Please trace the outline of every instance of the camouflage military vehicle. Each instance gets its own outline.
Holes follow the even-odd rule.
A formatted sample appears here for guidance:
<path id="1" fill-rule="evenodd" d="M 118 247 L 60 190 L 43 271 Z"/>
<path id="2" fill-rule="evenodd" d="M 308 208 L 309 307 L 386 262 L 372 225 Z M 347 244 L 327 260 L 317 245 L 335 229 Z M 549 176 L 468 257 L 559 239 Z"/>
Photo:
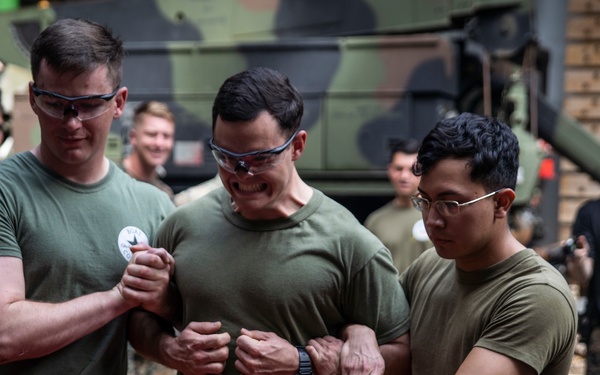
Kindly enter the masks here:
<path id="1" fill-rule="evenodd" d="M 579 125 L 561 114 L 545 97 L 549 51 L 536 38 L 535 17 L 539 11 L 535 0 L 324 0 L 81 0 L 77 1 L 47 1 L 0 13 L 0 27 L 10 32 L 0 33 L 0 61 L 22 67 L 28 67 L 27 51 L 38 32 L 57 18 L 73 17 L 87 18 L 108 25 L 124 39 L 127 52 L 123 84 L 129 87 L 129 108 L 144 100 L 153 99 L 169 102 L 177 117 L 176 142 L 172 158 L 166 166 L 166 181 L 177 191 L 213 177 L 217 170 L 207 145 L 211 132 L 211 104 L 220 84 L 229 76 L 248 67 L 267 66 L 285 73 L 303 94 L 306 104 L 302 127 L 308 131 L 307 150 L 297 165 L 304 180 L 346 205 L 361 219 L 391 198 L 393 193 L 385 175 L 389 147 L 394 141 L 409 137 L 421 139 L 439 119 L 464 111 L 469 111 L 500 116 L 513 127 L 522 143 L 522 177 L 517 192 L 517 204 L 526 205 L 535 186 L 542 153 L 536 142 L 538 135 L 595 178 L 600 180 L 600 147 Z M 126 116 L 113 125 L 114 138 L 107 151 L 117 158 L 129 120 Z"/>

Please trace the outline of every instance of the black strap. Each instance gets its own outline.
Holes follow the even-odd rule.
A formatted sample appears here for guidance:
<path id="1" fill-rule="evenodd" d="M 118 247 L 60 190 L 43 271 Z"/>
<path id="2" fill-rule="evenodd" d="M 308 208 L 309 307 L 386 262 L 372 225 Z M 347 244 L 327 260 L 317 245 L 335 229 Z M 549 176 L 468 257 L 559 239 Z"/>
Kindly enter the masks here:
<path id="1" fill-rule="evenodd" d="M 313 374 L 310 357 L 305 348 L 306 347 L 300 346 L 295 347 L 297 348 L 299 355 L 299 366 L 298 375 L 311 375 Z"/>

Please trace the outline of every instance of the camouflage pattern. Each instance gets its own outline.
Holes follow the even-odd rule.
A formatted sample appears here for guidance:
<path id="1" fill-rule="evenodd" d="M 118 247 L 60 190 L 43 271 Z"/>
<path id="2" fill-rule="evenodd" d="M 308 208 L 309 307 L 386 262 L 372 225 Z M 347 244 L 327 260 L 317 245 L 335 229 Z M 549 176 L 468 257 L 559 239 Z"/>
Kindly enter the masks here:
<path id="1" fill-rule="evenodd" d="M 11 32 L 0 34 L 0 61 L 28 67 L 27 51 L 38 32 L 59 17 L 82 17 L 106 24 L 124 39 L 127 52 L 123 85 L 129 88 L 128 107 L 149 99 L 167 102 L 174 111 L 177 121 L 176 141 L 172 157 L 166 166 L 168 183 L 177 191 L 214 177 L 216 165 L 207 147 L 207 141 L 211 135 L 211 111 L 212 101 L 221 83 L 230 75 L 252 66 L 267 66 L 287 74 L 304 96 L 306 103 L 302 127 L 308 131 L 307 150 L 296 166 L 306 182 L 337 198 L 360 198 L 361 204 L 348 203 L 360 219 L 394 195 L 385 173 L 390 143 L 409 136 L 420 140 L 439 119 L 464 111 L 503 116 L 517 130 L 529 165 L 523 165 L 525 186 L 518 188 L 518 204 L 526 204 L 532 193 L 540 157 L 535 138 L 529 135 L 529 71 L 533 71 L 543 84 L 548 54 L 532 37 L 536 1 L 530 0 L 403 1 L 391 0 L 119 0 L 76 1 L 51 3 L 49 7 L 27 7 L 0 13 L 0 27 Z M 600 181 L 600 144 L 581 127 L 548 106 L 541 88 L 538 97 L 540 136 Z M 120 157 L 129 121 L 126 116 L 114 123 L 107 153 L 116 160 Z M 513 86 L 525 88 L 520 97 L 505 95 Z M 522 67 L 528 53 L 537 56 L 532 66 Z M 375 203 L 367 199 L 383 197 Z"/>
<path id="2" fill-rule="evenodd" d="M 27 67 L 29 46 L 39 31 L 58 18 L 83 17 L 105 24 L 124 39 L 127 52 L 123 85 L 129 88 L 129 107 L 149 99 L 165 101 L 172 107 L 177 119 L 176 142 L 172 158 L 167 165 L 167 181 L 176 191 L 211 178 L 217 170 L 206 145 L 211 133 L 211 103 L 220 85 L 227 77 L 248 67 L 261 65 L 280 70 L 300 89 L 306 101 L 306 112 L 302 125 L 308 132 L 308 148 L 297 164 L 302 177 L 331 196 L 375 197 L 393 194 L 385 174 L 389 145 L 397 139 L 409 137 L 421 139 L 439 119 L 465 110 L 497 116 L 507 101 L 518 106 L 506 111 L 504 120 L 514 126 L 514 115 L 528 111 L 527 88 L 521 100 L 507 99 L 505 94 L 512 85 L 520 85 L 529 78 L 514 79 L 528 53 L 538 56 L 533 68 L 544 81 L 547 51 L 534 40 L 532 20 L 536 1 L 472 0 L 468 1 L 322 0 L 103 0 L 51 3 L 49 7 L 28 6 L 0 13 L 0 27 L 10 32 L 0 34 L 0 59 L 6 63 Z M 600 181 L 600 145 L 582 129 L 546 103 L 543 92 L 538 92 L 540 136 Z M 520 139 L 532 149 L 527 153 L 534 156 L 525 176 L 529 183 L 518 194 L 519 202 L 528 202 L 539 153 L 527 135 L 528 119 L 518 124 Z M 128 119 L 115 122 L 107 153 L 115 160 L 121 157 Z"/>

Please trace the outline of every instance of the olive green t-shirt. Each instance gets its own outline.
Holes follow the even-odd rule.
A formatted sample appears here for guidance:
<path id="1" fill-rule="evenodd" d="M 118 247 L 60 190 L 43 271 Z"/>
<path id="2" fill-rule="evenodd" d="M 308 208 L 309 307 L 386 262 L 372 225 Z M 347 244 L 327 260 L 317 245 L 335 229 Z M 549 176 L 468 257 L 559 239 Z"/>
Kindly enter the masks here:
<path id="1" fill-rule="evenodd" d="M 78 184 L 64 179 L 45 167 L 29 152 L 24 152 L 0 163 L 0 256 L 19 257 L 23 262 L 27 300 L 58 303 L 96 292 L 109 290 L 119 282 L 130 257 L 129 247 L 136 242 L 150 242 L 154 237 L 159 224 L 175 208 L 167 195 L 150 185 L 134 180 L 112 163 L 106 176 L 99 182 L 87 185 Z M 0 374 L 126 374 L 126 313 L 102 328 L 47 356 L 0 365 Z"/>
<path id="2" fill-rule="evenodd" d="M 474 347 L 480 347 L 499 353 L 527 364 L 536 370 L 538 374 L 551 375 L 568 374 L 573 354 L 577 329 L 577 313 L 574 299 L 564 278 L 559 272 L 530 249 L 525 249 L 494 265 L 482 270 L 467 272 L 457 269 L 454 261 L 440 258 L 434 249 L 430 249 L 413 262 L 400 278 L 411 307 L 411 335 L 412 375 L 454 374 Z"/>
<path id="3" fill-rule="evenodd" d="M 232 210 L 230 197 L 225 189 L 219 188 L 202 198 L 181 207 L 161 224 L 156 244 L 171 251 L 176 260 L 175 281 L 183 299 L 184 326 L 193 321 L 222 321 L 222 330 L 232 336 L 225 374 L 235 374 L 235 341 L 242 328 L 272 332 L 296 345 L 306 345 L 309 339 L 330 335 L 337 336 L 344 325 L 351 322 L 363 324 L 373 328 L 381 345 L 408 332 L 408 306 L 389 252 L 375 236 L 360 224 L 350 212 L 315 189 L 309 203 L 289 217 L 267 221 L 253 221 L 244 219 Z"/>
<path id="4" fill-rule="evenodd" d="M 377 236 L 391 252 L 394 264 L 400 274 L 416 259 L 426 250 L 432 247 L 433 245 L 427 236 L 422 220 L 422 213 L 413 207 L 399 207 L 392 201 L 368 215 L 365 221 L 365 226 Z"/>

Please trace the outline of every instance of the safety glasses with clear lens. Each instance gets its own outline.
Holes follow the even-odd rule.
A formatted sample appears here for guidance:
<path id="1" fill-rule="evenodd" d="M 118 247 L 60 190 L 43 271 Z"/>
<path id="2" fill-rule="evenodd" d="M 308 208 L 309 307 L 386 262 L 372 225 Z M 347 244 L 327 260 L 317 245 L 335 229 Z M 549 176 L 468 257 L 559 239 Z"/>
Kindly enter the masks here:
<path id="1" fill-rule="evenodd" d="M 90 95 L 71 97 L 66 96 L 50 91 L 39 89 L 34 84 L 32 88 L 34 95 L 34 100 L 37 106 L 44 112 L 50 116 L 59 119 L 63 119 L 70 113 L 81 121 L 89 120 L 99 116 L 107 112 L 110 108 L 110 102 L 116 95 L 120 87 L 119 85 L 113 92 L 108 94 Z"/>
<path id="2" fill-rule="evenodd" d="M 214 144 L 214 138 L 209 139 L 209 146 L 216 161 L 222 168 L 231 173 L 236 173 L 241 170 L 250 175 L 256 175 L 267 171 L 275 167 L 284 159 L 282 154 L 289 146 L 298 133 L 298 129 L 284 144 L 278 147 L 270 149 L 254 151 L 246 153 L 236 153 L 229 151 Z"/>

